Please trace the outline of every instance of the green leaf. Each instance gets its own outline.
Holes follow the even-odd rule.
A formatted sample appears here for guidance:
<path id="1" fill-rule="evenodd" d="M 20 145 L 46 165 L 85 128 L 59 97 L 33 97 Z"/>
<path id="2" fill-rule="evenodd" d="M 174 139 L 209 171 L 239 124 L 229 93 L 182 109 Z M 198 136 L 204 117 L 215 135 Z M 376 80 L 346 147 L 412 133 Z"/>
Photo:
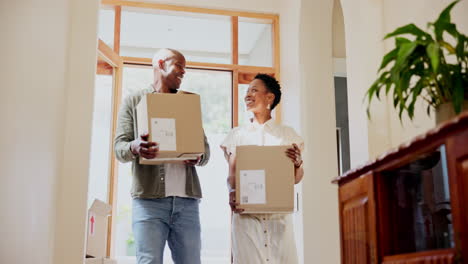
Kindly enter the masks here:
<path id="1" fill-rule="evenodd" d="M 457 74 L 453 77 L 455 77 L 453 96 L 452 97 L 454 109 L 456 114 L 459 114 L 461 111 L 464 98 L 464 89 L 462 80 L 462 76 L 459 74 Z"/>
<path id="2" fill-rule="evenodd" d="M 405 43 L 408 43 L 412 41 L 408 39 L 403 37 L 396 37 L 395 40 L 395 46 L 398 47 Z"/>
<path id="3" fill-rule="evenodd" d="M 434 73 L 437 73 L 440 61 L 440 53 L 439 51 L 440 47 L 438 43 L 432 43 L 428 45 L 426 50 L 431 62 L 431 65 Z"/>
<path id="4" fill-rule="evenodd" d="M 431 35 L 430 35 L 423 30 L 416 26 L 416 25 L 412 23 L 398 28 L 394 31 L 386 35 L 385 35 L 384 39 L 387 39 L 391 37 L 407 34 L 413 35 L 419 38 L 425 37 L 431 39 L 432 39 Z"/>
<path id="5" fill-rule="evenodd" d="M 411 120 L 413 119 L 414 115 L 414 107 L 419 95 L 424 87 L 424 82 L 422 78 L 415 84 L 415 86 L 410 90 L 412 90 L 411 92 L 412 96 L 411 101 L 408 107 L 408 114 Z"/>
<path id="6" fill-rule="evenodd" d="M 379 71 L 386 67 L 388 64 L 389 63 L 397 57 L 398 52 L 398 48 L 396 48 L 394 49 L 385 55 L 379 68 Z"/>
<path id="7" fill-rule="evenodd" d="M 431 36 L 427 33 L 422 30 L 414 24 L 412 23 L 398 28 L 394 31 L 388 34 L 383 38 L 386 39 L 387 39 L 391 37 L 406 34 L 410 34 L 415 36 L 419 38 L 425 37 L 427 38 L 431 38 Z"/>
<path id="8" fill-rule="evenodd" d="M 403 64 L 406 63 L 407 59 L 416 48 L 418 46 L 418 42 L 414 41 L 415 42 L 406 43 L 402 44 L 399 50 L 397 55 L 397 59 L 394 67 L 395 71 L 398 71 L 401 67 L 402 69 Z"/>
<path id="9" fill-rule="evenodd" d="M 460 35 L 458 41 L 458 42 L 454 51 L 459 59 L 464 57 L 465 49 L 465 43 L 468 44 L 468 40 L 464 35 Z M 466 54 L 465 57 L 468 57 Z"/>
<path id="10" fill-rule="evenodd" d="M 451 19 L 450 13 L 452 8 L 461 0 L 456 0 L 447 6 L 441 13 L 435 23 L 450 23 Z"/>
<path id="11" fill-rule="evenodd" d="M 442 39 L 443 32 L 448 28 L 451 23 L 451 17 L 450 13 L 452 9 L 459 1 L 460 0 L 457 0 L 448 5 L 441 13 L 438 18 L 433 25 L 434 25 L 434 30 L 436 38 L 438 41 Z M 449 29 L 449 33 L 452 32 L 453 34 L 453 28 Z"/>
<path id="12" fill-rule="evenodd" d="M 373 96 L 375 93 L 377 89 L 378 85 L 378 81 L 379 83 L 378 79 L 377 81 L 375 81 L 373 85 L 368 89 L 367 94 L 368 103 L 370 104 L 371 101 Z"/>
<path id="13" fill-rule="evenodd" d="M 438 42 L 451 54 L 454 54 L 456 51 L 454 47 L 450 44 L 442 40 Z"/>
<path id="14" fill-rule="evenodd" d="M 460 33 L 458 31 L 455 24 L 451 23 L 448 23 L 444 25 L 445 29 L 445 31 L 446 31 L 455 38 L 457 39 Z"/>

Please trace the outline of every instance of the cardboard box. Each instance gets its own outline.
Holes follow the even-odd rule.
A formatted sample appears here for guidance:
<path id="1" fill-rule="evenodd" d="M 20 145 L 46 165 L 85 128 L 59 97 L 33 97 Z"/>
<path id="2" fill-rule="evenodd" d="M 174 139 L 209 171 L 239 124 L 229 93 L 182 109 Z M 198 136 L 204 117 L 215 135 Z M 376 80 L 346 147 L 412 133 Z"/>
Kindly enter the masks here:
<path id="1" fill-rule="evenodd" d="M 294 210 L 294 165 L 290 159 L 286 156 L 285 151 L 292 146 L 238 146 L 236 149 L 236 199 L 241 205 L 237 207 L 246 210 L 242 213 L 292 213 Z"/>
<path id="2" fill-rule="evenodd" d="M 86 256 L 97 258 L 102 258 L 106 256 L 107 241 L 108 225 L 108 216 L 110 215 L 112 207 L 108 204 L 101 201 L 96 198 L 88 211 L 88 219 L 87 226 L 88 224 L 87 239 Z"/>
<path id="3" fill-rule="evenodd" d="M 159 144 L 159 154 L 157 158 L 150 160 L 140 157 L 140 164 L 158 164 L 170 162 L 177 163 L 181 163 L 185 160 L 196 159 L 205 152 L 204 137 L 202 125 L 200 97 L 199 95 L 181 91 L 177 94 L 157 93 L 153 93 L 143 96 L 140 102 L 137 106 L 137 134 L 149 133 L 149 140 Z"/>
<path id="4" fill-rule="evenodd" d="M 117 264 L 116 260 L 111 259 L 107 258 L 86 258 L 84 263 L 87 264 Z"/>

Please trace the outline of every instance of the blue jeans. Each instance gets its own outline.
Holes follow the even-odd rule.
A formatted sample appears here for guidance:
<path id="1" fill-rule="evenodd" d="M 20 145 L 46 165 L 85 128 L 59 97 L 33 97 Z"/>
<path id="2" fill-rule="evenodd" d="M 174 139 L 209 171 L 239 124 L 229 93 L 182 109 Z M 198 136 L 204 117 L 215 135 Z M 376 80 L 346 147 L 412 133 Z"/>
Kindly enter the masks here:
<path id="1" fill-rule="evenodd" d="M 135 239 L 137 262 L 139 264 L 162 264 L 165 245 L 167 240 L 172 254 L 172 258 L 175 264 L 201 264 L 201 259 L 200 255 L 201 247 L 199 209 L 199 200 L 190 198 L 171 197 L 156 199 L 133 199 L 133 230 Z"/>

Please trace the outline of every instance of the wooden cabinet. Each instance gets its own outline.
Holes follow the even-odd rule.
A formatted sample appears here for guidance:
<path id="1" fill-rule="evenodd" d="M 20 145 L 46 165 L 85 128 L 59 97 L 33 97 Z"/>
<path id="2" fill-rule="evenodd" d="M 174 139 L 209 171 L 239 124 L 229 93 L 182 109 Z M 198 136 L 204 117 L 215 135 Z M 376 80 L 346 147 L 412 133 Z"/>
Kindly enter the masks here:
<path id="1" fill-rule="evenodd" d="M 468 263 L 468 112 L 384 154 L 377 159 L 336 178 L 334 182 L 339 185 L 339 196 L 341 251 L 343 264 L 375 264 L 379 263 L 390 264 L 435 264 Z"/>
<path id="2" fill-rule="evenodd" d="M 347 260 L 346 263 L 376 263 L 376 240 L 375 205 L 373 187 L 373 174 L 368 174 L 354 180 L 348 184 L 344 185 L 339 191 L 341 227 L 342 249 L 342 258 Z"/>

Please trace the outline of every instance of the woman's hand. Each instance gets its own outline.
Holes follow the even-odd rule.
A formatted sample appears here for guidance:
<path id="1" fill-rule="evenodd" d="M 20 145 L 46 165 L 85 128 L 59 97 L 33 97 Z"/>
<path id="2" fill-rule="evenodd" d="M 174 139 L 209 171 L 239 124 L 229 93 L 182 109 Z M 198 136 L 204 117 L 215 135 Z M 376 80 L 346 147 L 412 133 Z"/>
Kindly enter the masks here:
<path id="1" fill-rule="evenodd" d="M 288 148 L 286 152 L 286 155 L 291 159 L 294 164 L 295 168 L 299 168 L 302 165 L 303 161 L 301 155 L 301 151 L 299 147 L 294 143 L 292 148 Z"/>
<path id="2" fill-rule="evenodd" d="M 241 213 L 245 210 L 244 209 L 237 208 L 240 204 L 236 202 L 236 192 L 235 190 L 231 190 L 229 194 L 229 202 L 232 212 L 237 213 Z"/>

